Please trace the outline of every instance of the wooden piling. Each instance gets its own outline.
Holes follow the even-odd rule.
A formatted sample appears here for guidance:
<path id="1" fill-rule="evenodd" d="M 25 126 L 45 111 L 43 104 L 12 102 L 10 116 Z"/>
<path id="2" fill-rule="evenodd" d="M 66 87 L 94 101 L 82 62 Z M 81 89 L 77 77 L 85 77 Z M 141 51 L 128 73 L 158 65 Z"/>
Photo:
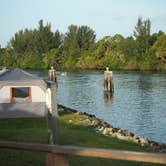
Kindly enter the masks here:
<path id="1" fill-rule="evenodd" d="M 48 80 L 56 82 L 56 72 L 54 68 L 53 67 L 52 65 L 51 68 L 48 72 Z"/>
<path id="2" fill-rule="evenodd" d="M 104 71 L 104 92 L 108 92 L 113 93 L 114 89 L 113 81 L 113 77 L 112 70 L 111 72 L 107 66 L 105 73 Z"/>

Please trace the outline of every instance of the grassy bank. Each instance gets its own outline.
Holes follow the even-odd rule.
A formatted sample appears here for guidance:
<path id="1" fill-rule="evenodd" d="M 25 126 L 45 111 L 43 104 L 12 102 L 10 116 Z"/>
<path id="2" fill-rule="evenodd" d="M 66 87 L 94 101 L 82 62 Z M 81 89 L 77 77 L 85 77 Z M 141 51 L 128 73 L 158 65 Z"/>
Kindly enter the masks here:
<path id="1" fill-rule="evenodd" d="M 96 132 L 94 126 L 91 126 L 89 122 L 87 121 L 87 117 L 83 115 L 79 115 L 75 113 L 71 114 L 64 114 L 60 116 L 59 121 L 59 144 L 70 145 L 83 146 L 90 147 L 118 149 L 137 151 L 153 151 L 148 147 L 142 147 L 138 144 L 121 141 L 114 138 L 102 135 Z M 6 119 L 0 120 L 0 139 L 3 140 L 22 141 L 31 142 L 48 143 L 47 124 L 45 118 L 41 118 L 37 119 Z M 45 153 L 32 152 L 9 150 L 0 149 L 0 165 L 3 166 L 23 166 L 21 165 L 30 166 L 34 165 L 36 166 L 40 165 L 44 165 Z M 70 165 L 73 166 L 81 165 L 82 166 L 89 166 L 93 165 L 97 166 L 101 165 L 106 166 L 106 165 L 129 166 L 150 166 L 154 165 L 157 166 L 157 164 L 147 164 L 135 162 L 122 161 L 105 159 L 94 158 L 80 157 L 76 157 L 70 156 Z"/>

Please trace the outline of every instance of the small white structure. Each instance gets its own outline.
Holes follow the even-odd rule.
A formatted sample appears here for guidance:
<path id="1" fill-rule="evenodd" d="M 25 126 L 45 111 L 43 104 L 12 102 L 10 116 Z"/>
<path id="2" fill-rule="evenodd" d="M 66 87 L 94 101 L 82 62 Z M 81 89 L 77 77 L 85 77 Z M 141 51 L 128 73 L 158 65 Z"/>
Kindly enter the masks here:
<path id="1" fill-rule="evenodd" d="M 47 93 L 49 91 L 47 88 L 47 83 L 43 80 L 42 79 L 27 72 L 21 69 L 17 68 L 9 70 L 0 74 L 0 117 L 4 117 L 13 116 L 18 117 L 29 116 L 45 116 L 48 110 L 47 105 L 49 105 L 48 100 L 45 100 L 49 98 L 49 97 Z"/>

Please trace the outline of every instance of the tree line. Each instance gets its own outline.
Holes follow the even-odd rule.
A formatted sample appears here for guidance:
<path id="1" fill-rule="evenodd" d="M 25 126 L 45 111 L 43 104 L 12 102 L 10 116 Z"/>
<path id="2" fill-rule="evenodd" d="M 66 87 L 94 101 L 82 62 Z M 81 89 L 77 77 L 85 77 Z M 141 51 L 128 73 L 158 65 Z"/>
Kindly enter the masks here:
<path id="1" fill-rule="evenodd" d="M 166 70 L 166 34 L 161 31 L 151 34 L 151 22 L 149 19 L 143 20 L 142 18 L 138 18 L 138 20 L 133 32 L 132 36 L 125 37 L 120 34 L 116 34 L 113 36 L 106 36 L 101 39 L 97 41 L 96 38 L 96 34 L 94 30 L 87 26 L 81 26 L 71 25 L 68 27 L 68 31 L 64 34 L 57 30 L 54 33 L 51 29 L 51 24 L 47 23 L 48 24 L 44 25 L 43 20 L 40 20 L 37 28 L 33 29 L 27 29 L 21 30 L 14 35 L 8 43 L 7 48 L 0 48 L 0 66 L 13 67 L 19 67 L 29 69 L 46 69 L 51 67 L 49 66 L 53 66 L 57 69 L 73 69 L 77 68 L 82 69 L 101 69 L 107 66 L 113 69 L 140 70 Z"/>

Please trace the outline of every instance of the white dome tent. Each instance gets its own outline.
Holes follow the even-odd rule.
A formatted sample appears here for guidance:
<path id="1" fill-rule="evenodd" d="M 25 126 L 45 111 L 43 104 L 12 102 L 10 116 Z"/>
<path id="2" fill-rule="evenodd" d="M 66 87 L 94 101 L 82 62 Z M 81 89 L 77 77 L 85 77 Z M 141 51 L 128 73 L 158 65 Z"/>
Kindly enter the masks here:
<path id="1" fill-rule="evenodd" d="M 0 116 L 1 118 L 6 117 L 27 117 L 27 116 L 31 117 L 38 116 L 45 116 L 47 112 L 46 102 L 46 98 L 48 98 L 47 93 L 47 83 L 43 80 L 42 79 L 27 72 L 21 69 L 17 68 L 13 69 L 11 69 L 4 72 L 0 74 Z"/>

